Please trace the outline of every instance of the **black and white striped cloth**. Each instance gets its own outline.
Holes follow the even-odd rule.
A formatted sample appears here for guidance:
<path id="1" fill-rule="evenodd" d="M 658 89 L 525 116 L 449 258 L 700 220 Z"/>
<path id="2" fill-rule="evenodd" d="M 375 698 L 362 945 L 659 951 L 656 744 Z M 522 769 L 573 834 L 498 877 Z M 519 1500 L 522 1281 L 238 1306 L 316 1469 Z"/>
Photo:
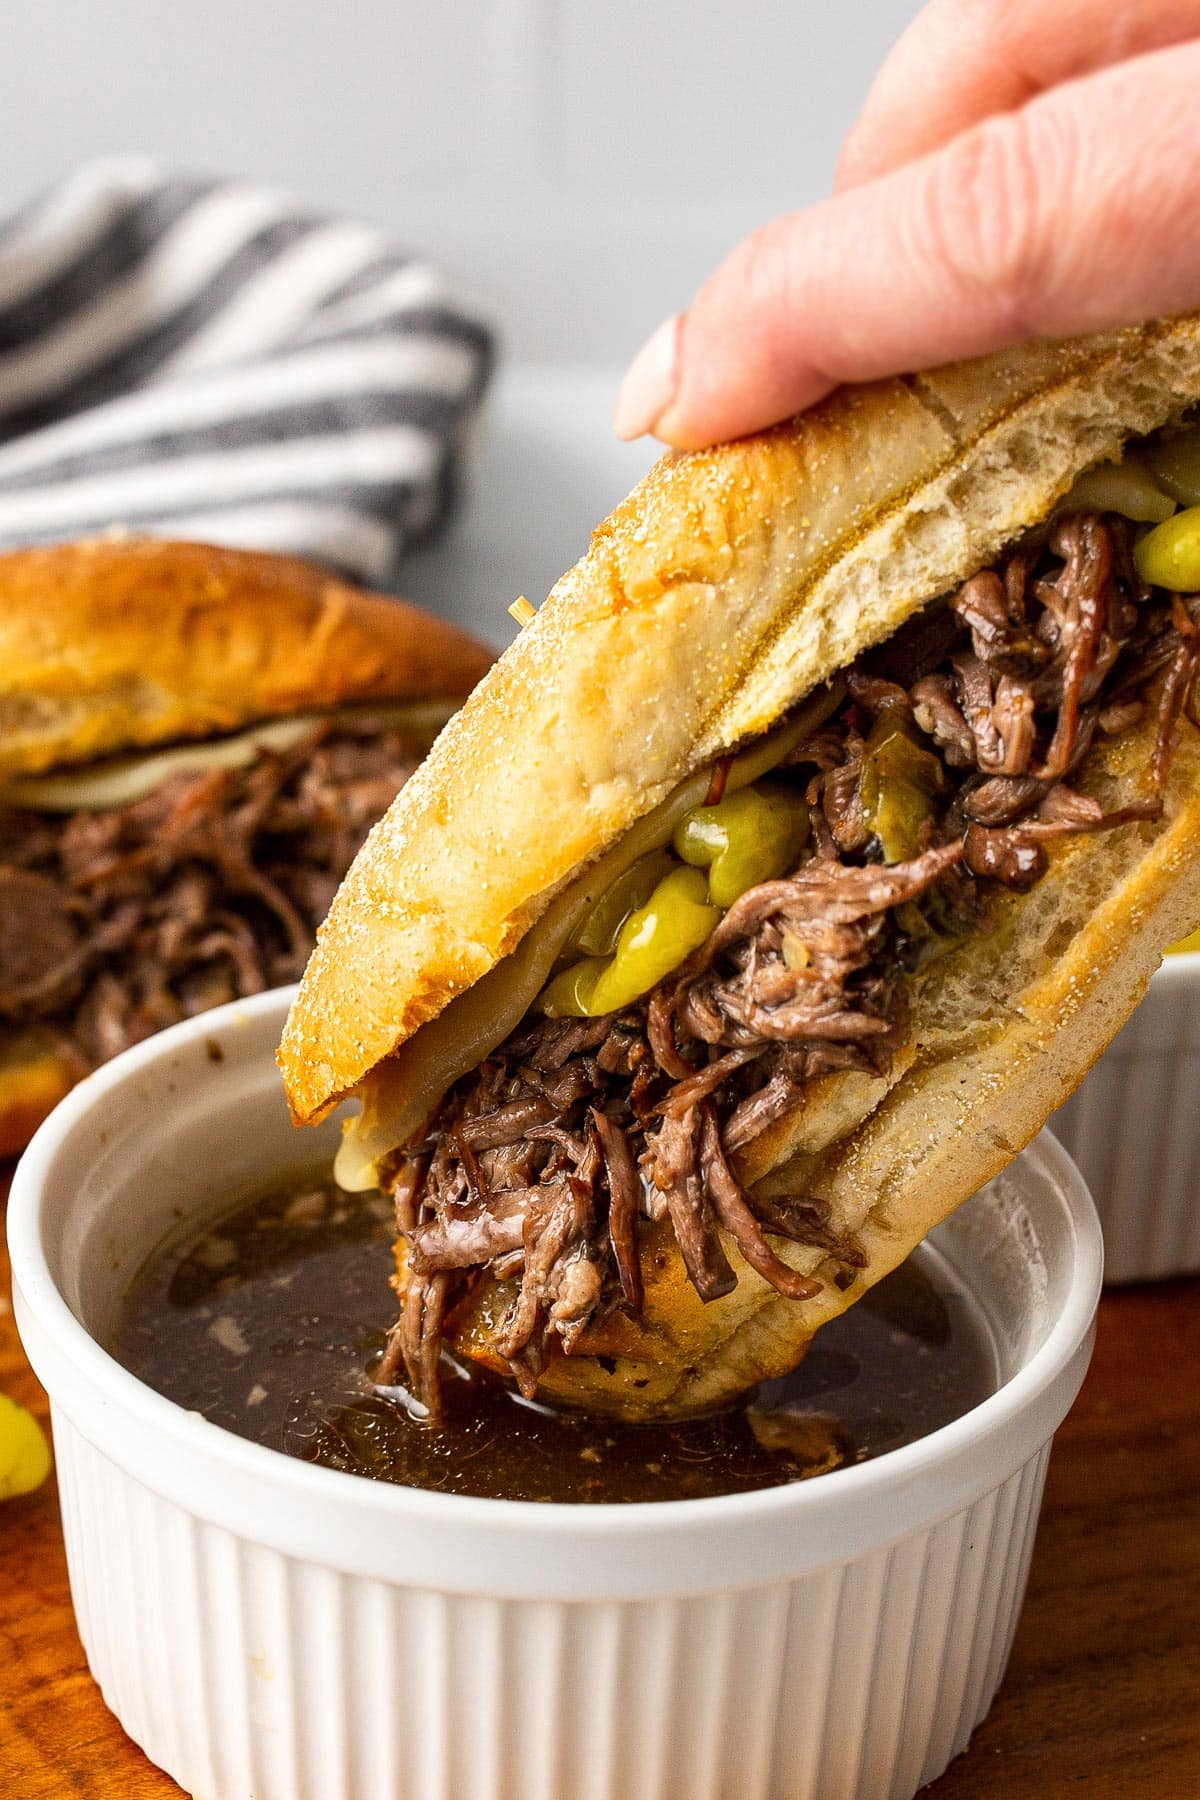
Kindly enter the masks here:
<path id="1" fill-rule="evenodd" d="M 259 185 L 178 176 L 149 161 L 120 160 L 88 165 L 0 227 L 0 548 L 55 541 L 116 529 L 312 555 L 375 583 L 389 580 L 401 549 L 438 525 L 453 499 L 460 457 L 491 368 L 493 341 L 481 315 L 428 263 L 404 253 L 377 227 L 313 213 Z"/>

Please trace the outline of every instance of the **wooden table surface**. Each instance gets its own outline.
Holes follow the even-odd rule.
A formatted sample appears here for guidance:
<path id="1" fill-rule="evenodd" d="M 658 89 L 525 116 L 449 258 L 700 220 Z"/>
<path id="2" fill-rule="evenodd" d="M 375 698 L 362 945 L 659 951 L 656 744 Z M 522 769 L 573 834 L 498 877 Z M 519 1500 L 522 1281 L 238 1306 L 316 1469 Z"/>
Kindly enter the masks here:
<path id="1" fill-rule="evenodd" d="M 1026 1603 L 1007 1677 L 989 1717 L 948 1773 L 925 1791 L 926 1800 L 1058 1800 L 1059 1795 L 1101 1800 L 1188 1800 L 1200 1795 L 1200 1280 L 1111 1293 L 1102 1300 L 1096 1357 L 1079 1399 L 1056 1441 Z M 36 1800 L 72 1795 L 94 1800 L 165 1800 L 181 1791 L 124 1736 L 90 1679 L 73 1624 L 54 1484 L 51 1480 L 34 1496 L 0 1505 L 0 1796 Z M 0 1389 L 46 1418 L 46 1403 L 21 1352 L 11 1318 L 7 1255 L 0 1248 Z"/>

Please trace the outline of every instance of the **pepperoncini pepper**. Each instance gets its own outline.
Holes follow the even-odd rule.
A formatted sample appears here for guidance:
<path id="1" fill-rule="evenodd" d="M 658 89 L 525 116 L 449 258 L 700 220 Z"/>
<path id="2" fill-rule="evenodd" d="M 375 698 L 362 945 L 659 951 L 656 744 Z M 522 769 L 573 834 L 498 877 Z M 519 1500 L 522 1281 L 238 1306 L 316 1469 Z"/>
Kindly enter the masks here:
<path id="1" fill-rule="evenodd" d="M 44 1481 L 51 1467 L 51 1459 L 46 1437 L 36 1419 L 25 1409 L 4 1395 L 0 1395 L 0 1500 L 31 1493 Z"/>
<path id="2" fill-rule="evenodd" d="M 592 956 L 570 964 L 555 974 L 542 992 L 537 1004 L 539 1010 L 549 1017 L 592 1017 L 591 999 L 599 976 L 608 966 L 611 959 L 603 956 Z"/>
<path id="3" fill-rule="evenodd" d="M 658 884 L 646 905 L 633 913 L 621 928 L 611 963 L 600 975 L 592 992 L 589 1011 L 593 1016 L 617 1010 L 647 992 L 705 942 L 720 920 L 720 911 L 707 902 L 706 882 L 700 872 L 685 868 L 674 870 Z"/>
<path id="4" fill-rule="evenodd" d="M 1193 506 L 1178 513 L 1152 529 L 1134 547 L 1134 562 L 1138 573 L 1144 581 L 1171 591 L 1190 593 L 1200 592 L 1200 506 Z"/>
<path id="5" fill-rule="evenodd" d="M 798 794 L 782 784 L 762 783 L 740 789 L 713 805 L 696 808 L 677 826 L 672 841 L 676 853 L 685 863 L 708 870 L 708 897 L 712 905 L 727 910 L 746 890 L 784 874 L 793 866 L 808 836 L 808 810 Z"/>
<path id="6" fill-rule="evenodd" d="M 571 939 L 570 947 L 584 952 L 590 957 L 602 957 L 613 952 L 621 927 L 634 911 L 646 904 L 657 885 L 675 866 L 669 853 L 663 849 L 646 853 L 615 879 L 601 895 Z"/>
<path id="7" fill-rule="evenodd" d="M 722 915 L 719 909 L 707 904 L 707 884 L 700 870 L 677 867 L 657 884 L 645 905 L 635 910 L 620 927 L 612 957 L 592 957 L 562 970 L 549 984 L 541 996 L 540 1009 L 551 1017 L 597 1017 L 623 1008 L 646 993 L 705 942 Z"/>
<path id="8" fill-rule="evenodd" d="M 886 864 L 905 861 L 921 853 L 923 825 L 932 817 L 935 798 L 945 791 L 945 777 L 938 758 L 915 743 L 898 718 L 888 717 L 894 709 L 883 709 L 867 741 L 859 783 L 859 797 L 865 828 L 879 840 Z"/>

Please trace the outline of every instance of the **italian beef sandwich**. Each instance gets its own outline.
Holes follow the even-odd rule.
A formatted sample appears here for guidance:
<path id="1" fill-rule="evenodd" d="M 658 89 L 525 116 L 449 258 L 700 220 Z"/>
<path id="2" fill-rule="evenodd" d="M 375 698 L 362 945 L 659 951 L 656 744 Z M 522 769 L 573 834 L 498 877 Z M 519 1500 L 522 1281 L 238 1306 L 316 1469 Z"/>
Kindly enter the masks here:
<path id="1" fill-rule="evenodd" d="M 337 1168 L 346 1186 L 380 1184 L 395 1197 L 400 1313 L 379 1373 L 436 1408 L 441 1350 L 477 1360 L 541 1397 L 635 1418 L 708 1408 L 797 1363 L 809 1340 L 1026 1144 L 1131 1014 L 1164 947 L 1200 920 L 1200 735 L 1195 728 L 1200 606 L 1200 317 L 1187 317 L 843 391 L 792 424 L 703 453 L 666 455 L 615 513 L 440 738 L 361 851 L 334 902 L 287 1023 L 280 1059 L 297 1121 L 357 1097 Z"/>
<path id="2" fill-rule="evenodd" d="M 14 1153 L 72 1083 L 114 1053 L 185 1015 L 298 977 L 340 879 L 372 824 L 387 807 L 436 732 L 492 660 L 481 644 L 414 607 L 362 592 L 299 560 L 182 543 L 103 540 L 0 555 L 0 1156 Z"/>

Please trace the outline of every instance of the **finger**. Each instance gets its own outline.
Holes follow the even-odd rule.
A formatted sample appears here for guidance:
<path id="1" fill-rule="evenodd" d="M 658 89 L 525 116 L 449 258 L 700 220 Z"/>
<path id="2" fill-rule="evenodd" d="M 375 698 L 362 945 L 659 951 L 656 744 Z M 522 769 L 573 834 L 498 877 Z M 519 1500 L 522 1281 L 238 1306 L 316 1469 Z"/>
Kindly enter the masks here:
<path id="1" fill-rule="evenodd" d="M 614 423 L 624 437 L 650 430 L 677 447 L 695 447 L 755 430 L 806 407 L 839 384 L 939 364 L 1041 335 L 1062 337 L 1200 305 L 1200 48 L 1199 44 L 1143 57 L 1054 90 L 1015 113 L 987 121 L 935 153 L 882 178 L 770 225 L 739 246 L 703 288 L 649 371 L 640 357 L 627 376 Z"/>
<path id="2" fill-rule="evenodd" d="M 873 179 L 934 150 L 986 117 L 1013 110 L 1057 85 L 1145 53 L 1200 37 L 1200 0 L 1138 0 L 1132 5 L 1116 0 L 931 0 L 897 42 L 871 89 L 861 115 L 843 146 L 834 185 L 839 190 Z"/>

